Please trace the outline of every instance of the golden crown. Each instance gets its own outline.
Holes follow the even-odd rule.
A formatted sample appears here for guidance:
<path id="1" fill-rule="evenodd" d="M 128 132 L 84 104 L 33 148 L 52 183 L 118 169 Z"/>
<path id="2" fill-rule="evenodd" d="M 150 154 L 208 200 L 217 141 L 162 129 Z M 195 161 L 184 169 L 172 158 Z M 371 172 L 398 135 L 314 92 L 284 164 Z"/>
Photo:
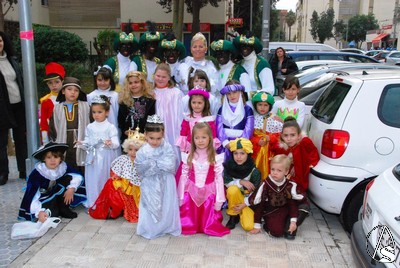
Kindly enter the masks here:
<path id="1" fill-rule="evenodd" d="M 129 128 L 128 131 L 128 140 L 132 141 L 137 147 L 141 147 L 145 141 L 145 135 L 139 132 L 139 127 L 138 127 L 134 130 L 133 130 Z"/>

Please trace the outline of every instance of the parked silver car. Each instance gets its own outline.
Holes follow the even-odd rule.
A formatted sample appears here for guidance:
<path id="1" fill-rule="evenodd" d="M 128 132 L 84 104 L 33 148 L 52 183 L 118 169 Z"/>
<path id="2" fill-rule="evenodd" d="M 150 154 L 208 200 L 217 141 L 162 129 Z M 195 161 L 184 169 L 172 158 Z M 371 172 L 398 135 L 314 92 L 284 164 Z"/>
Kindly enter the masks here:
<path id="1" fill-rule="evenodd" d="M 400 65 L 400 51 L 391 51 L 385 58 L 385 63 L 393 65 Z"/>

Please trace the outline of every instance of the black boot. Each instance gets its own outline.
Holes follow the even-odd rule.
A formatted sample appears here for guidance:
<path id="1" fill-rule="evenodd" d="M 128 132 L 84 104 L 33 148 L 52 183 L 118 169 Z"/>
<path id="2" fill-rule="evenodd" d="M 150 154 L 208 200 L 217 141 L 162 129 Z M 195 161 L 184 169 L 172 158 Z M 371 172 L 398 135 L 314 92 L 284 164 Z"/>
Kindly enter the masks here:
<path id="1" fill-rule="evenodd" d="M 68 218 L 70 219 L 77 218 L 77 213 L 72 211 L 69 207 L 70 206 L 66 204 L 65 205 L 63 196 L 58 196 L 57 199 L 58 203 L 59 215 L 60 216 L 64 218 Z"/>
<path id="2" fill-rule="evenodd" d="M 230 218 L 227 223 L 226 226 L 226 227 L 230 229 L 234 229 L 237 223 L 239 223 L 240 219 L 240 216 L 238 215 L 234 215 L 236 216 L 230 216 Z"/>
<path id="3" fill-rule="evenodd" d="M 26 172 L 24 171 L 20 171 L 19 174 L 19 178 L 25 180 L 27 177 Z"/>
<path id="4" fill-rule="evenodd" d="M 298 212 L 297 222 L 297 226 L 300 226 L 303 222 L 309 215 L 309 211 L 308 211 L 304 209 L 299 209 Z"/>
<path id="5" fill-rule="evenodd" d="M 0 185 L 5 185 L 7 183 L 8 179 L 8 175 L 5 173 L 1 174 L 0 175 Z"/>

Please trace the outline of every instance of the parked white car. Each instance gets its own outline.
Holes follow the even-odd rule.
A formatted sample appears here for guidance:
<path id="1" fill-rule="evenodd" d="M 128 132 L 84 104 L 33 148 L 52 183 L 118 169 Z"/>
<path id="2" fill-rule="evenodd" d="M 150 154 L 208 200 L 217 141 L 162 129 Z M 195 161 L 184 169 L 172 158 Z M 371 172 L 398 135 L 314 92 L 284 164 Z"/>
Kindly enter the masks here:
<path id="1" fill-rule="evenodd" d="M 320 152 L 320 162 L 310 171 L 309 194 L 311 199 L 317 206 L 330 213 L 340 214 L 342 223 L 345 229 L 350 232 L 354 223 L 358 220 L 359 211 L 362 203 L 365 187 L 369 181 L 376 177 L 388 167 L 400 160 L 400 72 L 393 70 L 374 70 L 374 72 L 342 76 L 338 76 L 323 92 L 311 109 L 311 117 L 306 130 Z"/>
<path id="2" fill-rule="evenodd" d="M 362 209 L 362 219 L 358 221 L 354 224 L 351 236 L 351 243 L 354 259 L 359 267 L 378 267 L 382 266 L 391 267 L 400 267 L 400 163 L 389 168 L 383 173 L 369 183 L 366 187 Z"/>
<path id="3" fill-rule="evenodd" d="M 391 51 L 385 58 L 384 62 L 387 64 L 398 65 L 400 65 L 400 51 Z"/>

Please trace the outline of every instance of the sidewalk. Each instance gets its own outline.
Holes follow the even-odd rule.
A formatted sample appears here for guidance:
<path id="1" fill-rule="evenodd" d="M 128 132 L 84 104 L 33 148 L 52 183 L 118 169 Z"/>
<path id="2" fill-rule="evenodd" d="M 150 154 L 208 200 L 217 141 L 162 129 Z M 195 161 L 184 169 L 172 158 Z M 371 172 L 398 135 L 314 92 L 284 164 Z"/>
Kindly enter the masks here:
<path id="1" fill-rule="evenodd" d="M 21 187 L 24 183 L 19 179 L 10 179 L 8 183 L 0 188 L 1 201 L 0 206 L 0 240 L 7 241 L 0 246 L 0 267 L 97 267 L 251 267 L 355 267 L 351 254 L 350 245 L 350 240 L 338 221 L 337 217 L 320 212 L 316 207 L 312 207 L 312 215 L 308 217 L 299 229 L 298 235 L 294 241 L 272 238 L 265 234 L 251 235 L 243 231 L 239 225 L 234 229 L 230 235 L 220 238 L 201 235 L 172 237 L 168 236 L 152 240 L 148 240 L 136 235 L 136 224 L 132 224 L 121 218 L 114 220 L 95 220 L 85 213 L 84 208 L 78 209 L 79 215 L 77 219 L 69 220 L 64 219 L 57 229 L 52 229 L 38 240 L 23 240 L 11 241 L 10 236 L 11 225 L 16 221 L 17 212 L 22 195 Z M 18 173 L 13 174 L 10 178 L 15 178 Z"/>

